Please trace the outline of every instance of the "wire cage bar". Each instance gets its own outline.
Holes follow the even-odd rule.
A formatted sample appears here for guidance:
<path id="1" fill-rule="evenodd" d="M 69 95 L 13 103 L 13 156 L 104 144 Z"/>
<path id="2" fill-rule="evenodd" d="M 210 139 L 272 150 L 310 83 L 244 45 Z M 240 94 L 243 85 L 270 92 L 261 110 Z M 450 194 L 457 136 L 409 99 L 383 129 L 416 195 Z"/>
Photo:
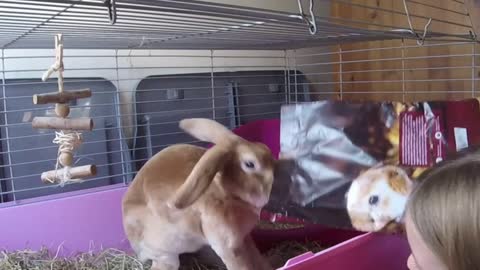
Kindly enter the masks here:
<path id="1" fill-rule="evenodd" d="M 178 0 L 174 1 L 160 0 L 55 0 L 43 1 L 21 0 L 1 0 L 0 5 L 0 48 L 52 48 L 52 36 L 59 32 L 64 34 L 66 48 L 143 49 L 256 49 L 262 48 L 277 49 L 290 49 L 335 44 L 339 42 L 397 39 L 417 39 L 422 38 L 456 40 L 472 39 L 472 35 L 469 31 L 471 24 L 467 23 L 468 14 L 463 5 L 455 1 L 445 7 L 435 5 L 434 1 L 416 1 L 410 0 L 392 1 L 390 7 L 383 7 L 380 1 L 371 1 L 321 0 L 317 1 L 317 14 L 312 14 L 316 25 L 316 33 L 311 34 L 300 11 L 286 11 L 228 4 L 229 1 L 220 1 Z M 357 14 L 366 14 L 370 16 L 390 16 L 394 19 L 389 23 L 378 23 L 356 18 Z M 336 15 L 338 10 L 349 8 L 353 11 L 350 17 Z M 437 17 L 409 11 L 408 6 L 421 11 L 428 11 Z M 456 26 L 455 31 L 445 31 L 445 25 Z M 450 14 L 451 19 L 444 19 L 444 13 Z M 432 29 L 424 25 L 430 20 Z M 111 21 L 109 15 L 113 13 L 115 20 Z M 406 6 L 398 6 L 402 1 Z"/>

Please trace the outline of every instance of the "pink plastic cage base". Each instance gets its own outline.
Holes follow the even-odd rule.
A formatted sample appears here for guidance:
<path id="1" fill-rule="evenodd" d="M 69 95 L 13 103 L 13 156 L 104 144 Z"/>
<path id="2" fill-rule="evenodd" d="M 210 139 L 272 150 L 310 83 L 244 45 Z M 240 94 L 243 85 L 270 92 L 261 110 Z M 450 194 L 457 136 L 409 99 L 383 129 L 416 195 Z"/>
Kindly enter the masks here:
<path id="1" fill-rule="evenodd" d="M 90 251 L 95 252 L 107 248 L 116 248 L 130 252 L 130 247 L 123 231 L 121 209 L 121 199 L 126 190 L 124 185 L 113 186 L 63 194 L 0 205 L 0 249 L 13 250 L 22 250 L 27 248 L 35 250 L 45 247 L 59 256 L 70 256 L 80 252 Z M 302 270 L 307 269 L 345 270 L 349 269 L 366 270 L 384 269 L 399 270 L 404 269 L 408 248 L 404 239 L 392 236 L 375 235 L 329 228 L 317 225 L 305 224 L 305 228 L 282 230 L 256 230 L 252 234 L 261 251 L 267 249 L 282 241 L 293 241 L 316 240 L 333 247 L 318 254 L 308 253 L 290 260 L 284 269 Z M 273 154 L 278 158 L 280 125 L 279 120 L 267 120 L 252 123 L 241 127 L 234 132 L 248 140 L 263 142 L 272 149 Z M 284 222 L 303 222 L 298 220 L 276 216 L 277 220 Z M 272 213 L 264 212 L 261 217 L 268 219 L 272 218 Z"/>
<path id="2" fill-rule="evenodd" d="M 320 269 L 343 270 L 349 270 L 353 269 L 360 270 L 407 270 L 406 262 L 410 252 L 407 241 L 404 237 L 369 233 L 354 238 L 316 254 L 309 252 L 291 259 L 285 265 L 281 270 L 313 270 Z"/>

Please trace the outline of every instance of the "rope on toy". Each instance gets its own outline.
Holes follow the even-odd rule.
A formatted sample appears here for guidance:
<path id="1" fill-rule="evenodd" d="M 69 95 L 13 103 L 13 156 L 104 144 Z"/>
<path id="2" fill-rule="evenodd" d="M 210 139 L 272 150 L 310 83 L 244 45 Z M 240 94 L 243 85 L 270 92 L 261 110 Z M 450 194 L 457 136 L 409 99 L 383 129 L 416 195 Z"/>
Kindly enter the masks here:
<path id="1" fill-rule="evenodd" d="M 56 137 L 54 138 L 53 143 L 59 145 L 58 156 L 55 167 L 55 177 L 51 178 L 46 176 L 46 181 L 52 183 L 52 184 L 56 182 L 55 179 L 60 179 L 58 184 L 61 186 L 71 182 L 81 182 L 81 179 L 74 179 L 70 171 L 71 166 L 70 166 L 73 161 L 73 157 L 74 153 L 79 147 L 82 144 L 83 140 L 82 134 L 78 132 L 73 132 L 65 131 L 61 130 L 60 132 L 55 132 Z M 60 175 L 58 173 L 61 169 L 63 173 Z"/>
<path id="2" fill-rule="evenodd" d="M 73 153 L 80 145 L 83 141 L 83 138 L 81 133 L 77 132 L 64 132 L 63 130 L 59 132 L 55 132 L 56 134 L 56 138 L 52 142 L 59 145 L 59 152 L 64 152 Z"/>

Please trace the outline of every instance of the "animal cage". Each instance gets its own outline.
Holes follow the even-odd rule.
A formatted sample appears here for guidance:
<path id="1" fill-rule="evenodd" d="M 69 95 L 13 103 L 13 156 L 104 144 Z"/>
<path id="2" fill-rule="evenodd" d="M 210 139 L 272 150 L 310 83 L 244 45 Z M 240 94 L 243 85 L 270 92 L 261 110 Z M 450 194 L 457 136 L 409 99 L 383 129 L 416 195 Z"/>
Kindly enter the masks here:
<path id="1" fill-rule="evenodd" d="M 69 255 L 76 252 L 99 251 L 105 248 L 129 249 L 121 223 L 121 199 L 128 185 L 146 161 L 165 147 L 177 143 L 206 144 L 194 140 L 179 129 L 178 120 L 191 117 L 213 118 L 248 139 L 264 141 L 278 157 L 280 129 L 280 110 L 283 105 L 325 100 L 352 100 L 407 101 L 475 98 L 479 89 L 479 59 L 475 17 L 480 8 L 474 1 L 464 0 L 312 0 L 308 1 L 146 0 L 0 0 L 1 91 L 0 101 L 0 247 L 9 250 L 38 249 L 45 247 L 58 254 Z M 270 246 L 284 240 L 314 238 L 334 246 L 318 254 L 308 253 L 289 261 L 284 269 L 350 269 L 354 261 L 356 269 L 403 269 L 409 252 L 404 238 L 349 231 L 306 224 L 301 228 L 282 231 L 258 230 L 254 232 L 260 245 Z M 93 131 L 83 133 L 83 142 L 76 155 L 74 166 L 96 164 L 96 175 L 67 185 L 42 183 L 40 175 L 56 167 L 58 146 L 52 143 L 56 133 L 50 129 L 32 129 L 33 118 L 55 116 L 55 108 L 50 104 L 33 105 L 31 96 L 57 91 L 58 75 L 42 82 L 42 74 L 54 63 L 56 54 L 54 38 L 58 33 L 63 35 L 64 89 L 69 90 L 90 88 L 91 96 L 69 102 L 71 117 L 90 117 L 94 123 Z"/>

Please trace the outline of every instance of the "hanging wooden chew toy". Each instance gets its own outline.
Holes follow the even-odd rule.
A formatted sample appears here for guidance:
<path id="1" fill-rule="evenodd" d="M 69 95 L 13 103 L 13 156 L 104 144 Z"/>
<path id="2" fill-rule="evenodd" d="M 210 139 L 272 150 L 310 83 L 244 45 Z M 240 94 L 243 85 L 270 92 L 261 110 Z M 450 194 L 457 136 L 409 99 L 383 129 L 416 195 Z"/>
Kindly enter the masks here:
<path id="1" fill-rule="evenodd" d="M 66 92 L 63 86 L 63 73 L 64 69 L 63 60 L 63 38 L 61 34 L 55 35 L 56 62 L 45 72 L 41 81 L 46 81 L 54 72 L 58 72 L 58 92 L 33 95 L 33 102 L 35 105 L 42 104 L 56 103 L 55 108 L 55 112 L 58 117 L 35 117 L 32 122 L 32 127 L 38 129 L 50 129 L 61 130 L 56 132 L 56 136 L 53 142 L 59 146 L 55 170 L 45 172 L 41 174 L 42 181 L 48 183 L 56 183 L 63 185 L 68 182 L 78 182 L 82 179 L 96 175 L 96 165 L 89 165 L 77 167 L 72 167 L 73 163 L 73 154 L 82 142 L 82 134 L 77 131 L 91 131 L 94 125 L 93 120 L 88 117 L 77 118 L 75 119 L 67 118 L 70 112 L 69 102 L 81 98 L 86 98 L 91 97 L 91 89 L 86 89 L 74 90 Z"/>

